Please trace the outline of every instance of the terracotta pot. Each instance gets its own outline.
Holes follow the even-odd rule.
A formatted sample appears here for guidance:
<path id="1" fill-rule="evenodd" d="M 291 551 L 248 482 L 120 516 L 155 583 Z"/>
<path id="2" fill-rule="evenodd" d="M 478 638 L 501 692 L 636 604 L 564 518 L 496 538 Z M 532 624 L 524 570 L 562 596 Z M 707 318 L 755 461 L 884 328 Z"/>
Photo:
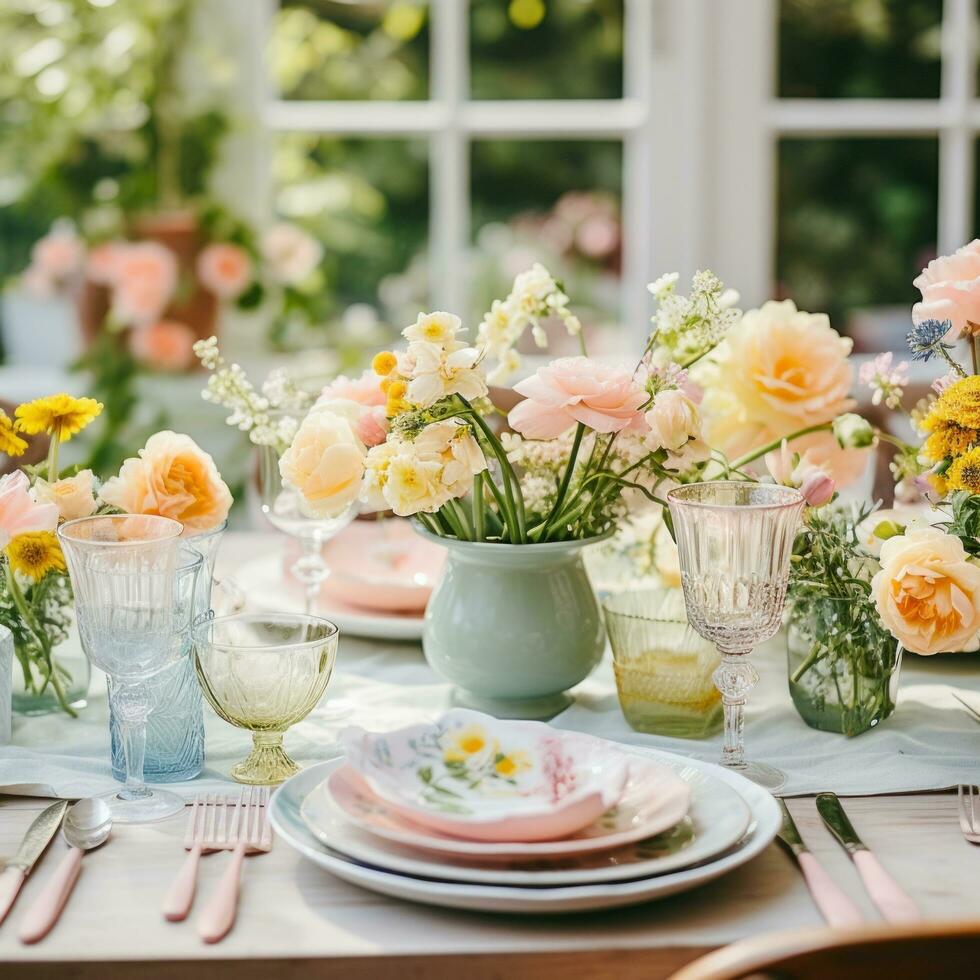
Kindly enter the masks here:
<path id="1" fill-rule="evenodd" d="M 196 277 L 195 264 L 203 244 L 199 231 L 197 217 L 191 210 L 135 216 L 130 223 L 129 234 L 133 240 L 151 240 L 161 243 L 173 252 L 177 259 L 182 281 L 194 282 L 194 290 L 172 302 L 165 312 L 163 317 L 184 323 L 192 329 L 197 339 L 205 339 L 216 333 L 219 303 L 216 296 L 201 286 Z M 96 339 L 109 309 L 109 291 L 106 287 L 86 281 L 76 300 L 80 325 L 86 344 L 90 346 Z"/>

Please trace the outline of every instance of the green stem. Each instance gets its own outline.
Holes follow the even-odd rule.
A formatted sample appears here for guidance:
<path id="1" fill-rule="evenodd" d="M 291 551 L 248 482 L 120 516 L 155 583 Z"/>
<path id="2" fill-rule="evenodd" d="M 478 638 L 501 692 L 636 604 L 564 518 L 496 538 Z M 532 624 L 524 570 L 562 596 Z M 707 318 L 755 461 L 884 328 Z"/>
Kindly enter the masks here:
<path id="1" fill-rule="evenodd" d="M 560 513 L 572 476 L 576 463 L 577 457 L 586 428 L 583 423 L 579 422 L 576 427 L 575 433 L 568 461 L 558 489 L 555 501 L 544 522 L 546 531 L 555 514 Z"/>
<path id="2" fill-rule="evenodd" d="M 57 481 L 59 472 L 58 461 L 60 441 L 56 434 L 52 434 L 50 438 L 49 452 L 47 458 L 47 479 L 49 483 L 53 483 Z"/>
<path id="3" fill-rule="evenodd" d="M 485 506 L 483 490 L 484 474 L 480 472 L 474 476 L 474 480 L 471 501 L 471 509 L 474 537 L 475 541 L 484 541 L 486 536 L 484 516 Z"/>
<path id="4" fill-rule="evenodd" d="M 731 463 L 732 468 L 738 469 L 758 459 L 768 453 L 780 448 L 784 441 L 789 443 L 803 436 L 817 432 L 832 431 L 832 423 L 822 423 L 804 428 L 785 436 L 776 439 L 738 458 Z"/>

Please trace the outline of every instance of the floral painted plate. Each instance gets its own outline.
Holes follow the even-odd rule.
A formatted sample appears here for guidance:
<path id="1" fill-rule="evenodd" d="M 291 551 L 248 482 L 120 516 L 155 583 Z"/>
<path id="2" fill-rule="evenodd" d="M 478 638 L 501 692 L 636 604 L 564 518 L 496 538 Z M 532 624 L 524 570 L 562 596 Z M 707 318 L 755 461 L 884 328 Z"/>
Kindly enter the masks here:
<path id="1" fill-rule="evenodd" d="M 269 809 L 270 821 L 281 842 L 294 849 L 308 861 L 340 879 L 376 893 L 410 902 L 489 913 L 553 914 L 615 908 L 649 902 L 696 888 L 719 878 L 755 859 L 770 845 L 782 823 L 778 805 L 770 793 L 736 773 L 715 764 L 688 759 L 663 751 L 638 749 L 636 753 L 681 772 L 688 767 L 702 772 L 736 792 L 752 814 L 751 824 L 742 839 L 726 851 L 703 863 L 661 874 L 624 881 L 550 887 L 523 887 L 447 881 L 383 870 L 348 857 L 318 841 L 299 814 L 305 800 L 338 764 L 337 760 L 305 768 L 285 782 L 272 797 Z"/>
<path id="2" fill-rule="evenodd" d="M 354 726 L 340 733 L 349 764 L 348 777 L 370 791 L 401 817 L 446 835 L 477 841 L 518 842 L 558 840 L 587 827 L 618 802 L 628 780 L 629 758 L 616 744 L 584 734 L 562 731 L 540 722 L 506 721 L 465 709 L 452 709 L 436 721 L 376 734 Z M 686 804 L 689 791 L 680 781 L 673 790 Z"/>
<path id="3" fill-rule="evenodd" d="M 679 824 L 688 813 L 691 786 L 670 768 L 638 756 L 631 756 L 627 783 L 619 802 L 588 826 L 561 840 L 529 842 L 492 842 L 465 840 L 443 834 L 405 818 L 353 777 L 348 766 L 338 766 L 326 780 L 323 790 L 334 809 L 343 813 L 347 821 L 376 836 L 402 846 L 464 858 L 482 860 L 550 860 L 573 857 L 619 848 L 664 832 Z"/>
<path id="4" fill-rule="evenodd" d="M 748 829 L 751 813 L 737 792 L 699 769 L 684 766 L 675 773 L 691 790 L 691 804 L 688 814 L 665 831 L 619 847 L 598 852 L 549 856 L 530 854 L 502 858 L 440 853 L 376 835 L 378 817 L 370 798 L 346 797 L 352 786 L 343 777 L 346 768 L 336 759 L 332 773 L 304 799 L 299 812 L 305 824 L 321 843 L 339 853 L 372 866 L 411 875 L 460 882 L 523 886 L 567 885 L 619 881 L 667 873 L 712 859 L 735 845 Z M 668 768 L 637 758 L 636 772 Z M 345 808 L 344 802 L 353 806 L 353 812 Z"/>

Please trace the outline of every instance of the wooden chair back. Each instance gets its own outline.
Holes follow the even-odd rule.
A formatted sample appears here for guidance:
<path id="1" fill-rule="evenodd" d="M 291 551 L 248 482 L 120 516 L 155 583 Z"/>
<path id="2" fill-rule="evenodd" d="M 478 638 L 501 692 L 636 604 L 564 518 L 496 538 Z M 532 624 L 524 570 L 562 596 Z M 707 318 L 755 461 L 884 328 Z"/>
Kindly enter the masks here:
<path id="1" fill-rule="evenodd" d="M 870 925 L 856 929 L 820 929 L 776 933 L 740 941 L 695 960 L 673 975 L 672 980 L 841 980 L 924 980 L 928 978 L 964 978 L 980 976 L 980 919 L 953 923 L 921 923 L 910 926 Z"/>

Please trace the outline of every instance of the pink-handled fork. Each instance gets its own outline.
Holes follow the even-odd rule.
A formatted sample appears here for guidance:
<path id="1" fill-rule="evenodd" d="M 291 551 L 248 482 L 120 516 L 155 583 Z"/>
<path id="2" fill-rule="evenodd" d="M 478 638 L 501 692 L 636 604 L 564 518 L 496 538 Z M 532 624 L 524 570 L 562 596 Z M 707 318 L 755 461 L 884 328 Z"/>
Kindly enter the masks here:
<path id="1" fill-rule="evenodd" d="M 240 890 L 242 863 L 247 852 L 262 853 L 269 851 L 272 845 L 272 833 L 268 818 L 269 789 L 264 787 L 256 791 L 249 787 L 244 792 L 238 810 L 235 828 L 228 841 L 235 844 L 231 862 L 220 880 L 217 888 L 205 907 L 198 922 L 198 931 L 204 941 L 211 943 L 220 941 L 231 929 L 235 921 Z"/>

